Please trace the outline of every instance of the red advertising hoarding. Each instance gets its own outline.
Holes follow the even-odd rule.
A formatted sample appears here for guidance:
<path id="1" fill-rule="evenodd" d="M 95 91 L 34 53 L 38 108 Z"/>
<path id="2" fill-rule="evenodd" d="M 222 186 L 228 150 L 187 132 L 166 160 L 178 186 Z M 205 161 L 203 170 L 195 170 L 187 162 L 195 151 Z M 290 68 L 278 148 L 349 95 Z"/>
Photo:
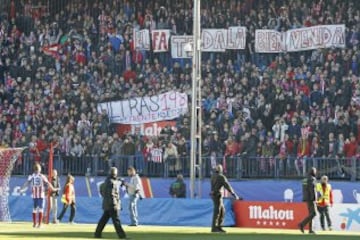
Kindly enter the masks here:
<path id="1" fill-rule="evenodd" d="M 129 134 L 134 135 L 141 135 L 153 137 L 155 136 L 159 136 L 160 132 L 165 126 L 169 126 L 173 128 L 176 126 L 176 121 L 161 121 L 157 122 L 150 123 L 134 124 L 117 124 L 116 129 L 117 129 L 117 133 L 121 136 Z"/>
<path id="2" fill-rule="evenodd" d="M 234 204 L 235 221 L 237 227 L 256 228 L 268 228 L 291 229 L 297 229 L 299 224 L 307 215 L 308 211 L 305 203 L 265 202 L 255 202 L 239 201 L 235 201 Z"/>

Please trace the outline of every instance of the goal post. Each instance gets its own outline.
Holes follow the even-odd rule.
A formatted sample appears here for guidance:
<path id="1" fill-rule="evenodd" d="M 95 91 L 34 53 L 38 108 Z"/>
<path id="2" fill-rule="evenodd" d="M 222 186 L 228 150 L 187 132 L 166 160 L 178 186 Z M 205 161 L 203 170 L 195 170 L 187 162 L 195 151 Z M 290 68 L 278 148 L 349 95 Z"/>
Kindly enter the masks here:
<path id="1" fill-rule="evenodd" d="M 25 148 L 0 148 L 0 222 L 11 222 L 11 217 L 9 207 L 9 186 L 11 174 L 12 171 L 15 163 L 21 156 L 22 152 Z"/>

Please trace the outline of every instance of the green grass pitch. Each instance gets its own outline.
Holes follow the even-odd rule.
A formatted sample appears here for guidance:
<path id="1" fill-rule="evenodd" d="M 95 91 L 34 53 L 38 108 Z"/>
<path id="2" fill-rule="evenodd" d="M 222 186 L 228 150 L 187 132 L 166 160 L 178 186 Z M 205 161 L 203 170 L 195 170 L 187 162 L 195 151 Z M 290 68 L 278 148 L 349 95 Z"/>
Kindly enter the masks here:
<path id="1" fill-rule="evenodd" d="M 143 226 L 133 227 L 123 226 L 129 238 L 136 240 L 142 239 L 147 240 L 190 240 L 194 239 L 205 240 L 286 240 L 305 240 L 309 239 L 324 240 L 345 240 L 360 239 L 360 233 L 340 232 L 335 231 L 331 232 L 318 232 L 317 235 L 302 234 L 297 230 L 283 230 L 261 229 L 226 228 L 227 234 L 215 233 L 210 233 L 210 228 L 198 227 L 176 227 L 154 226 Z M 96 224 L 81 224 L 71 225 L 67 224 L 47 225 L 44 224 L 40 229 L 36 228 L 32 228 L 32 224 L 28 222 L 18 222 L 14 223 L 0 223 L 0 239 L 11 239 L 62 240 L 77 240 L 92 239 Z M 103 231 L 103 239 L 118 239 L 114 231 L 113 225 L 109 223 Z"/>

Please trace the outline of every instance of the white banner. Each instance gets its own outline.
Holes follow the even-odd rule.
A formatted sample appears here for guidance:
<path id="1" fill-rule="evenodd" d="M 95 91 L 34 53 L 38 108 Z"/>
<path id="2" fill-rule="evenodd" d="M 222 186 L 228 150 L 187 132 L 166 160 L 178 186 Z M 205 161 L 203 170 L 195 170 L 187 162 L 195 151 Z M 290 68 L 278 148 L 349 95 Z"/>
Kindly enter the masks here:
<path id="1" fill-rule="evenodd" d="M 303 51 L 316 49 L 323 48 L 329 48 L 333 47 L 340 48 L 345 48 L 345 25 L 320 25 L 311 27 L 294 29 L 282 33 L 274 30 L 256 30 L 255 35 L 255 51 L 261 53 L 271 53 Z"/>
<path id="2" fill-rule="evenodd" d="M 171 39 L 171 54 L 172 58 L 191 58 L 192 56 L 192 54 L 187 53 L 184 49 L 185 45 L 189 42 L 192 46 L 193 44 L 193 36 L 191 35 L 187 35 L 185 36 L 172 36 Z"/>
<path id="3" fill-rule="evenodd" d="M 282 52 L 283 48 L 282 39 L 282 33 L 278 32 L 274 30 L 256 30 L 255 33 L 255 52 L 266 53 L 277 53 Z"/>
<path id="4" fill-rule="evenodd" d="M 223 52 L 226 50 L 227 42 L 227 29 L 203 29 L 201 39 L 202 37 L 202 51 L 205 52 Z"/>
<path id="5" fill-rule="evenodd" d="M 327 48 L 336 47 L 345 48 L 345 25 L 320 25 L 318 26 L 314 26 L 312 27 L 295 29 L 287 31 L 286 44 L 287 51 L 300 51 L 316 49 L 321 48 Z"/>
<path id="6" fill-rule="evenodd" d="M 226 48 L 229 49 L 245 49 L 246 45 L 246 27 L 241 27 L 238 26 L 234 27 L 229 27 L 227 31 L 227 44 Z"/>
<path id="7" fill-rule="evenodd" d="M 103 103 L 99 103 L 97 107 L 99 112 L 106 111 L 112 123 L 133 124 L 138 124 L 143 123 L 154 122 L 173 119 L 179 117 L 179 116 L 188 112 L 188 101 L 187 94 L 173 91 L 149 97 L 143 97 L 128 99 L 129 100 L 107 102 Z"/>
<path id="8" fill-rule="evenodd" d="M 334 204 L 334 206 L 329 209 L 330 217 L 332 222 L 332 226 L 333 230 L 340 231 L 354 231 L 359 232 L 360 230 L 360 204 Z M 319 213 L 317 213 L 315 224 L 315 231 L 321 231 L 321 227 L 319 217 Z M 325 227 L 327 230 L 327 223 L 325 219 Z"/>
<path id="9" fill-rule="evenodd" d="M 143 50 L 150 50 L 150 39 L 149 30 L 147 29 L 142 29 L 144 30 L 136 31 L 134 30 L 133 36 L 134 42 L 134 49 Z"/>
<path id="10" fill-rule="evenodd" d="M 152 36 L 152 43 L 153 51 L 156 52 L 165 52 L 169 51 L 169 46 L 170 30 L 154 30 L 151 32 Z"/>

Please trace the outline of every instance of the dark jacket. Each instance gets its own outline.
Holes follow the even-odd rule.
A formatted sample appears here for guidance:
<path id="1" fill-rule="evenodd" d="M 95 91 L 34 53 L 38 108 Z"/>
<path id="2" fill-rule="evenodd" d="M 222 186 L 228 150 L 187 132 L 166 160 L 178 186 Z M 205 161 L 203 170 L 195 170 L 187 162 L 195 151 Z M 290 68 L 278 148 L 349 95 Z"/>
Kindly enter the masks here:
<path id="1" fill-rule="evenodd" d="M 212 197 L 221 197 L 221 191 L 222 187 L 223 187 L 233 195 L 235 195 L 235 193 L 231 186 L 230 185 L 226 177 L 221 173 L 216 172 L 216 173 L 213 174 L 211 178 L 211 193 Z"/>
<path id="2" fill-rule="evenodd" d="M 303 179 L 302 185 L 303 191 L 303 201 L 306 202 L 311 202 L 316 201 L 316 194 L 315 190 L 316 184 L 316 179 L 314 176 L 310 175 L 307 178 Z"/>
<path id="3" fill-rule="evenodd" d="M 102 206 L 104 211 L 108 211 L 113 209 L 117 212 L 120 208 L 120 203 L 121 205 L 120 199 L 119 190 L 118 190 L 121 183 L 117 178 L 110 176 L 108 176 L 105 181 L 100 187 L 100 193 L 103 197 L 103 201 Z"/>

